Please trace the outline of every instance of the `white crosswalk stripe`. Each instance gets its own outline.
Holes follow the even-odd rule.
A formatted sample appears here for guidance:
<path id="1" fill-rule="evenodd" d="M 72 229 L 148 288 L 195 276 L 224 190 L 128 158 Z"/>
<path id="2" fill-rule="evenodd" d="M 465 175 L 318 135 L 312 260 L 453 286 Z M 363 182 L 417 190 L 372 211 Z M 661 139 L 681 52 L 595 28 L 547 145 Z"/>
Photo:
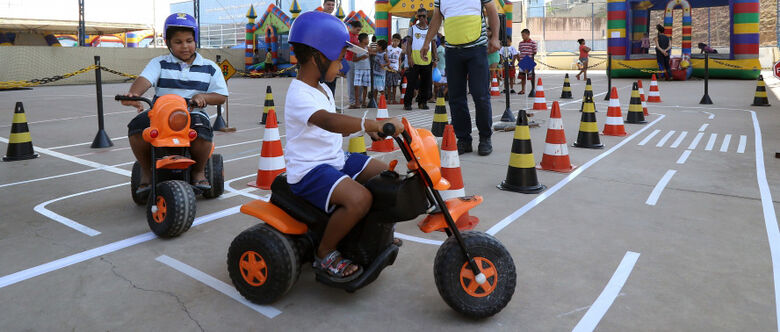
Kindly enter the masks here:
<path id="1" fill-rule="evenodd" d="M 676 130 L 669 130 L 664 133 L 662 130 L 655 130 L 642 139 L 637 145 L 643 146 L 647 144 L 652 144 L 657 137 L 662 137 L 656 142 L 655 147 L 663 148 L 666 147 L 675 149 L 684 143 L 689 143 L 687 150 L 694 150 L 698 147 L 705 135 L 709 134 L 709 138 L 703 147 L 704 151 L 713 151 L 718 143 L 720 134 L 716 133 L 697 132 L 697 133 L 690 142 L 685 142 L 687 137 L 688 131 L 683 131 L 679 132 Z M 718 151 L 723 152 L 728 152 L 732 137 L 738 135 L 728 134 L 724 134 Z M 747 135 L 740 135 L 740 140 L 736 152 L 739 153 L 744 153 L 747 142 Z M 671 145 L 665 145 L 677 135 Z"/>

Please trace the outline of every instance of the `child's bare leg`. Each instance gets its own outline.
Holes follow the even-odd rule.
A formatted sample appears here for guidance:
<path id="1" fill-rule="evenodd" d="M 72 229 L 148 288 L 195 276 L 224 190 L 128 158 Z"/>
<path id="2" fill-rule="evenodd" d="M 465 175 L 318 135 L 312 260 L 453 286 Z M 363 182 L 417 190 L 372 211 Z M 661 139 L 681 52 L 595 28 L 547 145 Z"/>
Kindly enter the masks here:
<path id="1" fill-rule="evenodd" d="M 357 182 L 363 184 L 373 177 L 379 174 L 383 171 L 388 169 L 388 165 L 385 163 L 379 160 L 371 158 L 365 168 L 356 178 Z"/>
<path id="2" fill-rule="evenodd" d="M 358 102 L 357 97 L 360 96 L 360 89 L 361 87 L 356 85 L 355 87 L 354 85 L 355 94 L 354 94 L 356 98 L 355 99 L 355 105 L 352 106 L 359 106 L 363 103 L 362 102 Z"/>
<path id="3" fill-rule="evenodd" d="M 316 253 L 318 258 L 322 258 L 331 252 L 337 249 L 338 244 L 349 232 L 368 212 L 372 203 L 372 195 L 363 185 L 349 178 L 344 178 L 336 187 L 331 195 L 330 203 L 339 206 L 330 217 L 321 241 Z M 344 275 L 350 275 L 356 272 L 359 267 L 354 264 L 345 271 Z"/>

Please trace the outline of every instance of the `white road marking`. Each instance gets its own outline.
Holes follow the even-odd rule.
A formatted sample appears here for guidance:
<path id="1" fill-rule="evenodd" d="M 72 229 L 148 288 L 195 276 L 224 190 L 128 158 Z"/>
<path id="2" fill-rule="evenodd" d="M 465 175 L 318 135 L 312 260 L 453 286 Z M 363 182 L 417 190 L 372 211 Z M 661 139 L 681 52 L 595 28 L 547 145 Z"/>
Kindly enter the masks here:
<path id="1" fill-rule="evenodd" d="M 780 329 L 780 288 L 780 249 L 780 230 L 778 229 L 777 218 L 774 207 L 773 201 L 766 176 L 764 161 L 761 130 L 755 111 L 749 111 L 752 117 L 755 137 L 755 153 L 757 180 L 761 198 L 765 224 L 770 248 L 774 278 L 774 286 L 777 324 L 776 327 Z"/>
<path id="2" fill-rule="evenodd" d="M 705 147 L 705 151 L 711 151 L 713 148 L 718 134 L 716 133 L 712 133 L 709 138 L 708 142 Z"/>
<path id="3" fill-rule="evenodd" d="M 633 269 L 640 255 L 638 252 L 627 251 L 615 272 L 601 293 L 572 331 L 577 332 L 594 331 L 597 326 L 618 295 Z"/>
<path id="4" fill-rule="evenodd" d="M 58 158 L 80 164 L 90 167 L 99 169 L 126 176 L 130 176 L 130 171 L 99 163 L 90 161 L 85 159 L 78 158 L 48 149 L 39 147 L 33 147 L 34 150 L 40 153 L 49 155 Z M 8 143 L 8 139 L 0 137 L 0 142 Z"/>
<path id="5" fill-rule="evenodd" d="M 281 313 L 281 311 L 271 306 L 254 304 L 246 299 L 232 286 L 180 261 L 165 255 L 160 255 L 155 260 L 168 266 L 204 284 L 244 305 L 257 312 L 269 318 L 273 318 Z"/>
<path id="6" fill-rule="evenodd" d="M 114 188 L 126 185 L 130 183 L 128 182 L 118 184 L 78 193 L 60 197 L 40 203 L 34 207 L 34 211 L 41 214 L 66 226 L 90 236 L 96 236 L 102 233 L 56 213 L 50 210 L 46 209 L 46 206 L 52 203 L 66 199 L 96 192 Z"/>
<path id="7" fill-rule="evenodd" d="M 651 140 L 654 136 L 658 134 L 661 130 L 656 129 L 648 135 L 648 136 L 638 143 L 638 145 L 642 146 L 644 145 Z"/>
<path id="8" fill-rule="evenodd" d="M 705 111 L 700 111 L 702 112 L 709 115 L 708 118 L 709 119 L 714 119 L 715 117 L 715 115 L 713 113 Z"/>
<path id="9" fill-rule="evenodd" d="M 73 144 L 58 146 L 47 148 L 51 150 L 66 148 L 84 145 L 88 145 L 92 144 L 92 141 L 88 141 L 90 142 L 85 142 Z M 128 136 L 120 136 L 122 137 L 111 138 L 109 139 L 113 142 L 114 141 L 128 138 Z"/>
<path id="10" fill-rule="evenodd" d="M 665 174 L 659 181 L 654 188 L 645 203 L 652 206 L 656 205 L 657 202 L 661 194 L 673 176 L 676 172 L 676 170 L 668 170 Z"/>
<path id="11" fill-rule="evenodd" d="M 665 144 L 676 132 L 675 130 L 671 130 L 656 144 L 656 147 L 663 147 Z"/>
<path id="12" fill-rule="evenodd" d="M 672 144 L 670 147 L 671 148 L 676 148 L 681 144 L 683 140 L 686 136 L 688 132 L 686 131 L 682 131 L 680 135 L 678 137 Z"/>
<path id="13" fill-rule="evenodd" d="M 443 244 L 443 241 L 438 240 L 434 240 L 418 237 L 405 234 L 397 232 L 395 232 L 395 237 L 405 240 L 421 243 L 435 245 L 439 246 L 439 245 Z"/>
<path id="14" fill-rule="evenodd" d="M 132 246 L 158 238 L 151 231 L 128 238 L 114 242 L 95 248 L 87 250 L 14 273 L 0 277 L 0 289 L 35 277 L 44 274 L 64 268 L 93 258 L 101 256 Z M 238 213 L 240 212 L 240 205 L 216 212 L 196 218 L 192 226 L 195 226 Z"/>
<path id="15" fill-rule="evenodd" d="M 700 127 L 698 131 L 700 131 L 701 132 L 706 130 L 706 129 L 709 125 L 709 123 L 706 123 L 704 124 Z"/>
<path id="16" fill-rule="evenodd" d="M 666 116 L 660 113 L 658 119 L 651 122 L 635 133 L 619 142 L 613 147 L 595 157 L 575 170 L 557 183 L 540 194 L 535 198 L 503 219 L 486 231 L 489 235 L 494 235 L 515 221 L 523 215 L 562 188 L 583 172 L 600 160 L 611 154 L 618 149 L 640 135 L 646 130 L 650 128 L 661 120 Z"/>
<path id="17" fill-rule="evenodd" d="M 721 144 L 720 152 L 727 152 L 730 142 L 732 134 L 726 134 L 723 141 L 722 146 Z"/>
<path id="18" fill-rule="evenodd" d="M 684 164 L 691 153 L 693 151 L 689 150 L 685 150 L 676 163 L 679 164 Z"/>
<path id="19" fill-rule="evenodd" d="M 689 146 L 688 149 L 695 150 L 697 146 L 704 134 L 705 133 L 699 132 L 695 137 L 694 139 Z"/>
<path id="20" fill-rule="evenodd" d="M 90 172 L 97 171 L 98 169 L 91 169 L 79 171 L 51 176 L 40 178 L 9 183 L 0 185 L 0 188 L 16 185 L 30 183 L 34 182 L 47 180 L 62 177 L 80 174 Z"/>
<path id="21" fill-rule="evenodd" d="M 29 124 L 45 123 L 52 122 L 59 122 L 69 120 L 80 119 L 92 117 L 96 117 L 98 114 L 91 114 L 93 115 L 78 116 L 61 118 L 41 120 L 37 121 L 32 121 L 26 122 Z M 104 116 L 125 113 L 134 112 L 136 111 L 133 110 L 129 111 L 110 112 L 104 113 Z M 12 125 L 2 125 L 0 128 L 10 127 Z M 92 142 L 86 143 L 91 144 Z"/>
<path id="22" fill-rule="evenodd" d="M 747 139 L 748 138 L 744 135 L 740 135 L 740 139 L 737 151 L 737 153 L 744 153 L 745 151 L 745 150 Z"/>

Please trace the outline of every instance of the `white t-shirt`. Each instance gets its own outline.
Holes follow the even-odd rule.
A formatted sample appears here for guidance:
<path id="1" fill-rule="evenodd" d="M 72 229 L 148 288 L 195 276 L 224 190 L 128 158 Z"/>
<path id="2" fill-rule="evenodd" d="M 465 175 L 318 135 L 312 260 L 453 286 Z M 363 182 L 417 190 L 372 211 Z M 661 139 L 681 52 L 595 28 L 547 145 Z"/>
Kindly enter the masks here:
<path id="1" fill-rule="evenodd" d="M 320 164 L 328 164 L 339 170 L 343 168 L 345 161 L 342 146 L 343 138 L 341 134 L 329 132 L 309 122 L 310 117 L 319 110 L 325 110 L 335 114 L 335 103 L 330 89 L 324 83 L 319 83 L 321 88 L 326 92 L 327 96 L 317 89 L 299 80 L 295 79 L 290 84 L 285 101 L 284 116 L 287 139 L 284 156 L 287 170 L 287 181 L 291 184 L 297 183 L 311 170 Z"/>
<path id="2" fill-rule="evenodd" d="M 387 55 L 389 62 L 390 68 L 396 71 L 400 70 L 399 69 L 399 63 L 402 50 L 400 47 L 387 46 Z"/>
<path id="3" fill-rule="evenodd" d="M 507 59 L 514 59 L 515 56 L 519 54 L 515 47 L 511 46 L 505 46 L 500 49 L 500 55 Z"/>

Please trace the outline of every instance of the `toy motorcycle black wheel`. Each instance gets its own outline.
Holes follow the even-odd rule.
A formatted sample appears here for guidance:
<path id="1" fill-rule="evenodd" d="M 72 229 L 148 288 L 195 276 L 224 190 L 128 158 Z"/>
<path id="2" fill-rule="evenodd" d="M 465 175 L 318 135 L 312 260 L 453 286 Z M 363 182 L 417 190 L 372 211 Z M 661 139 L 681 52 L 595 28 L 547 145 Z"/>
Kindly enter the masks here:
<path id="1" fill-rule="evenodd" d="M 516 275 L 515 266 L 510 254 L 498 240 L 487 234 L 479 232 L 463 232 L 462 236 L 467 249 L 486 278 L 483 284 L 478 283 L 455 237 L 449 237 L 439 249 L 435 258 L 434 267 L 434 276 L 437 288 L 444 301 L 457 312 L 473 318 L 483 318 L 491 316 L 501 311 L 512 298 L 516 284 Z"/>
<path id="2" fill-rule="evenodd" d="M 150 196 L 147 205 L 147 221 L 151 229 L 157 236 L 165 238 L 176 237 L 188 230 L 194 221 L 196 211 L 195 196 L 193 191 L 189 184 L 183 181 L 175 180 L 170 180 L 159 183 L 156 188 L 156 196 Z"/>
<path id="3" fill-rule="evenodd" d="M 227 261 L 229 275 L 236 289 L 247 299 L 258 304 L 268 304 L 272 303 L 286 294 L 297 280 L 301 271 L 298 257 L 292 241 L 284 235 L 266 224 L 259 224 L 247 229 L 238 235 L 230 245 Z"/>
<path id="4" fill-rule="evenodd" d="M 224 191 L 224 176 L 223 159 L 220 154 L 213 154 L 208 160 L 205 169 L 205 175 L 212 188 L 203 192 L 203 197 L 208 198 L 215 198 L 220 196 Z"/>
<path id="5" fill-rule="evenodd" d="M 140 185 L 141 179 L 141 169 L 140 164 L 136 161 L 133 165 L 131 175 L 131 193 L 133 201 L 138 205 L 145 205 L 147 202 L 147 194 L 136 194 L 136 191 Z"/>

